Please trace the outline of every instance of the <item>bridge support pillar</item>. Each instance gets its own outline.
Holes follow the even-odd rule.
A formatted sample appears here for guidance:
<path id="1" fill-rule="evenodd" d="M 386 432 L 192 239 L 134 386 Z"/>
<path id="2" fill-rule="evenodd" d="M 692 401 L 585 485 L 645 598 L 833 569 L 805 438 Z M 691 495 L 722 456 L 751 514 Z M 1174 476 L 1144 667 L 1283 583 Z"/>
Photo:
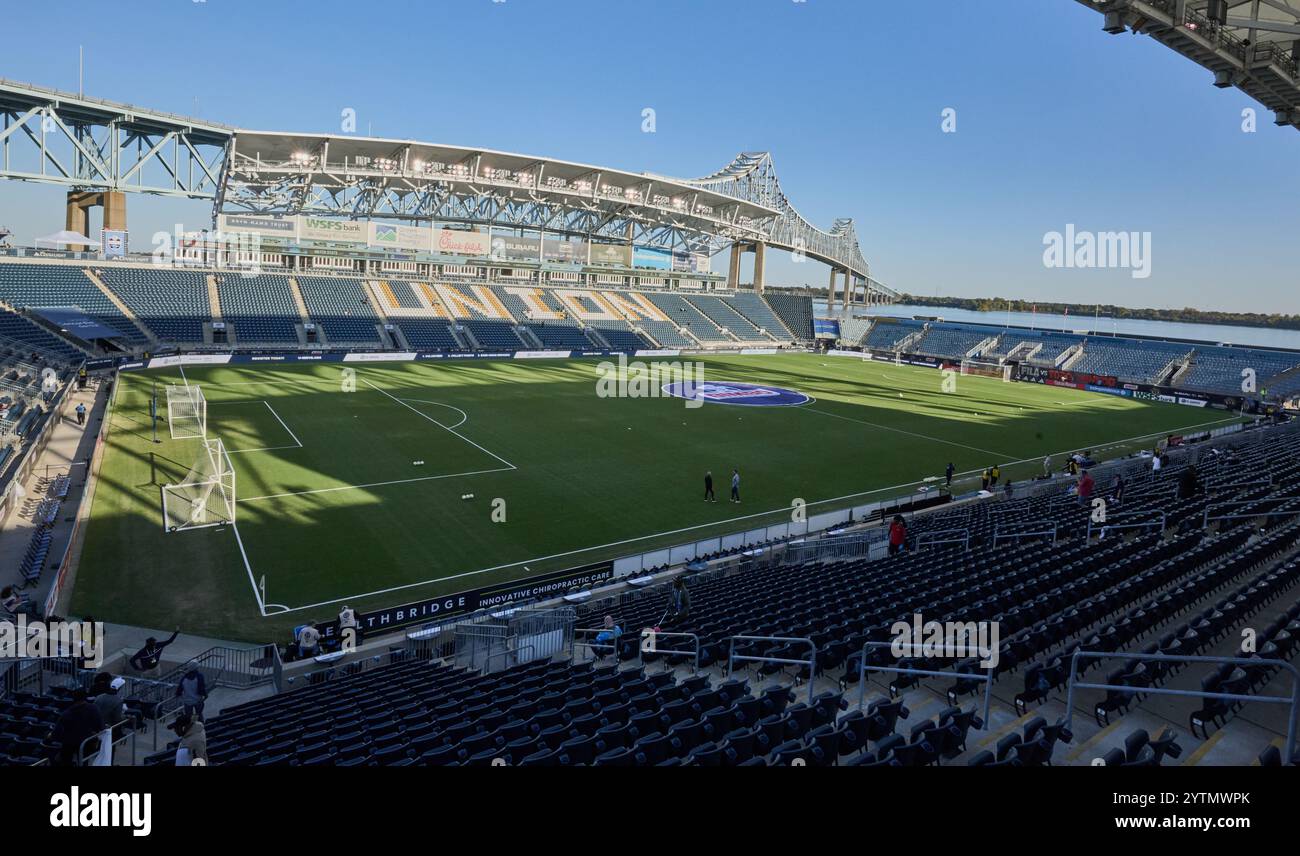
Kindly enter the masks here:
<path id="1" fill-rule="evenodd" d="M 850 305 L 852 292 L 854 285 L 853 280 L 853 276 L 850 270 L 846 269 L 843 271 L 845 284 L 843 300 L 843 308 L 847 311 Z"/>
<path id="2" fill-rule="evenodd" d="M 734 290 L 738 287 L 740 272 L 740 263 L 742 251 L 742 245 L 734 242 L 731 248 L 730 263 L 727 280 L 727 289 Z"/>
<path id="3" fill-rule="evenodd" d="M 838 271 L 833 266 L 830 270 L 827 300 L 827 310 L 833 309 L 836 298 L 837 275 Z"/>
<path id="4" fill-rule="evenodd" d="M 760 241 L 752 245 L 754 256 L 753 287 L 757 293 L 762 294 L 764 290 L 765 266 L 765 255 L 766 245 Z"/>
<path id="5" fill-rule="evenodd" d="M 68 191 L 66 205 L 65 229 L 87 236 L 89 228 L 89 209 L 96 207 L 103 207 L 103 230 L 123 230 L 127 229 L 126 200 L 125 193 L 117 191 L 94 192 Z M 78 251 L 84 251 L 89 248 L 83 245 L 72 245 L 67 248 Z"/>

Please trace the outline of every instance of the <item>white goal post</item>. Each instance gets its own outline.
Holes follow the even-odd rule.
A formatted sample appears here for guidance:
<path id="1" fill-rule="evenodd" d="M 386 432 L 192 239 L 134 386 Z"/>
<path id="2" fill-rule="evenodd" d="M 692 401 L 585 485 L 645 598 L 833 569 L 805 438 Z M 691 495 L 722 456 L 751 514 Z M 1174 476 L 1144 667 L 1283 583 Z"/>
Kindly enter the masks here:
<path id="1" fill-rule="evenodd" d="M 167 385 L 166 390 L 167 419 L 172 439 L 182 439 L 205 438 L 207 425 L 206 414 L 206 400 L 200 387 L 187 385 Z"/>
<path id="2" fill-rule="evenodd" d="M 1012 381 L 1012 366 L 1008 364 L 1003 365 L 969 360 L 962 360 L 960 367 L 960 374 L 964 376 L 981 376 L 999 378 L 1006 382 Z"/>
<path id="3" fill-rule="evenodd" d="M 165 532 L 174 532 L 234 523 L 236 506 L 235 473 L 222 441 L 218 438 L 203 440 L 199 458 L 182 482 L 162 486 L 162 504 Z"/>

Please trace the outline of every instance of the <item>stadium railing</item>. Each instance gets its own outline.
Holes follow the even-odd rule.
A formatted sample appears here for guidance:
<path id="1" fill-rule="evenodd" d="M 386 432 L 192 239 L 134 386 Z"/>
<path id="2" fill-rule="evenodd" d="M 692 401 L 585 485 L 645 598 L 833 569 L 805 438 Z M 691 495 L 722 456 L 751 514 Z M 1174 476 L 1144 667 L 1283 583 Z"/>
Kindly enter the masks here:
<path id="1" fill-rule="evenodd" d="M 1158 531 L 1164 531 L 1167 527 L 1167 516 L 1165 512 L 1143 511 L 1128 513 L 1117 513 L 1109 515 L 1104 522 L 1098 522 L 1089 517 L 1086 538 L 1090 540 L 1095 531 L 1108 533 L 1115 530 L 1140 529 L 1147 529 L 1154 528 Z M 1125 517 L 1146 517 L 1146 520 L 1129 523 L 1122 522 Z M 1115 518 L 1120 518 L 1121 522 L 1115 522 Z"/>
<path id="2" fill-rule="evenodd" d="M 726 675 L 729 680 L 733 677 L 734 667 L 737 662 L 753 662 L 786 665 L 806 666 L 808 670 L 808 696 L 809 704 L 813 703 L 814 697 L 817 645 L 811 638 L 802 637 L 753 636 L 745 635 L 728 636 L 728 663 Z M 806 644 L 810 650 L 808 659 L 797 659 L 776 657 L 764 655 L 740 654 L 736 653 L 736 642 L 749 646 L 761 642 L 793 644 Z"/>
<path id="3" fill-rule="evenodd" d="M 1058 529 L 1057 525 L 1049 520 L 1040 520 L 1036 521 L 1025 521 L 1011 525 L 1022 526 L 1037 526 L 1042 528 L 1020 530 L 1003 533 L 1000 525 L 995 525 L 992 538 L 992 543 L 995 547 L 1002 540 L 1018 540 L 1023 538 L 1048 536 L 1051 543 L 1056 540 Z"/>
<path id="4" fill-rule="evenodd" d="M 1300 749 L 1296 744 L 1298 717 L 1300 713 L 1300 669 L 1286 660 L 1272 659 L 1143 653 L 1105 652 L 1077 650 L 1071 656 L 1070 678 L 1067 682 L 1066 714 L 1065 723 L 1067 728 L 1071 728 L 1075 710 L 1073 693 L 1077 689 L 1087 689 L 1122 692 L 1135 696 L 1158 695 L 1209 699 L 1247 703 L 1254 702 L 1289 705 L 1288 728 L 1286 740 L 1287 757 L 1293 757 Z M 1188 664 L 1201 663 L 1223 666 L 1227 665 L 1256 668 L 1279 668 L 1292 677 L 1292 692 L 1290 696 L 1271 696 L 1210 692 L 1203 690 L 1179 689 L 1084 682 L 1078 679 L 1078 662 L 1081 656 L 1094 663 L 1104 659 L 1117 659 L 1142 662 L 1153 661 Z"/>
<path id="5" fill-rule="evenodd" d="M 986 670 L 984 675 L 976 672 L 959 671 L 960 666 L 947 670 L 929 670 L 912 667 L 867 665 L 868 652 L 874 649 L 891 649 L 894 643 L 881 641 L 867 641 L 862 647 L 858 661 L 858 680 L 859 686 L 858 709 L 863 710 L 866 706 L 867 684 L 865 678 L 867 671 L 874 671 L 923 677 L 953 677 L 963 680 L 979 681 L 985 685 L 985 692 L 982 722 L 988 724 L 991 705 L 991 690 L 994 679 L 992 667 Z"/>
<path id="6" fill-rule="evenodd" d="M 955 543 L 963 544 L 964 548 L 969 550 L 970 534 L 968 529 L 958 528 L 936 530 L 920 533 L 915 540 L 916 549 L 920 551 L 921 547 Z"/>

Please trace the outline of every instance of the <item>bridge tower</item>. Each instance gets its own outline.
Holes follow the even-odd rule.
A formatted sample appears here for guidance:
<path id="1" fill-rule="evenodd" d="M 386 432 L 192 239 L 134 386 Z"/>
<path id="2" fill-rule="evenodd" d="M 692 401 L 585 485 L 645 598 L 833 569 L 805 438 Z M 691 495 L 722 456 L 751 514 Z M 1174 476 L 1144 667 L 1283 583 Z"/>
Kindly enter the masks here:
<path id="1" fill-rule="evenodd" d="M 739 287 L 740 269 L 742 254 L 749 252 L 754 253 L 753 280 L 753 286 L 756 292 L 763 293 L 765 281 L 765 264 L 766 242 L 736 242 L 732 244 L 727 283 L 729 289 L 734 290 Z"/>
<path id="2" fill-rule="evenodd" d="M 65 229 L 86 236 L 89 228 L 89 210 L 95 207 L 103 207 L 103 230 L 127 230 L 126 202 L 125 193 L 121 191 L 91 191 L 71 190 L 67 193 Z M 82 246 L 75 248 L 84 252 L 87 247 Z"/>

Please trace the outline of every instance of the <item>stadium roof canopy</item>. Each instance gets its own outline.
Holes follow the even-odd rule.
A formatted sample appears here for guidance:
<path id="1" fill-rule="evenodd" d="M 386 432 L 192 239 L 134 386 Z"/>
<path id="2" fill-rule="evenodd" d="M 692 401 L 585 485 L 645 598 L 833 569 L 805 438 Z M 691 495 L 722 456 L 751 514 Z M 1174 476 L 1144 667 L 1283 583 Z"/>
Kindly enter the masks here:
<path id="1" fill-rule="evenodd" d="M 1116 35 L 1128 31 L 1145 34 L 1213 72 L 1215 86 L 1238 88 L 1275 113 L 1274 124 L 1300 127 L 1300 0 L 1075 0 L 1104 14 L 1103 30 Z"/>
<path id="2" fill-rule="evenodd" d="M 869 268 L 860 251 L 851 219 L 837 220 L 830 230 L 820 230 L 802 217 L 784 195 L 768 153 L 743 153 L 724 169 L 703 178 L 685 179 L 516 153 L 408 140 L 236 130 L 216 204 L 224 211 L 466 222 L 636 242 L 644 245 L 714 251 L 731 242 L 759 243 L 799 252 L 868 278 Z"/>

